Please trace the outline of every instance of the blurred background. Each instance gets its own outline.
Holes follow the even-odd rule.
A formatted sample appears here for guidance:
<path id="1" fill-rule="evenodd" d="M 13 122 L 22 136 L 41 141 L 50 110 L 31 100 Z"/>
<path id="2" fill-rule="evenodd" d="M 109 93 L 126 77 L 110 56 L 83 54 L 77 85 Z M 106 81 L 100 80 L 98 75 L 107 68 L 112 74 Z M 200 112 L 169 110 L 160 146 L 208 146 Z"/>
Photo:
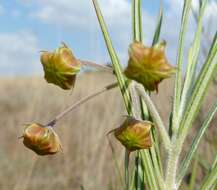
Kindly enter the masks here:
<path id="1" fill-rule="evenodd" d="M 72 92 L 63 91 L 59 88 L 49 84 L 43 79 L 43 72 L 39 58 L 41 50 L 52 50 L 58 47 L 63 40 L 73 51 L 77 58 L 88 60 L 103 64 L 110 62 L 92 4 L 90 0 L 77 1 L 73 0 L 10 0 L 0 0 L 0 7 L 0 109 L 0 190 L 33 190 L 38 189 L 45 190 L 74 189 L 85 189 L 89 190 L 102 189 L 119 189 L 120 182 L 117 176 L 111 150 L 106 135 L 108 131 L 118 126 L 123 119 L 125 112 L 120 92 L 116 89 L 99 96 L 71 113 L 62 121 L 58 125 L 56 129 L 61 139 L 63 146 L 63 153 L 53 156 L 39 157 L 23 146 L 22 141 L 17 138 L 22 135 L 24 124 L 35 121 L 45 123 L 72 103 L 110 83 L 115 81 L 115 77 L 104 72 L 86 71 L 78 76 L 75 87 Z M 127 49 L 132 40 L 131 35 L 131 4 L 130 0 L 99 0 L 101 8 L 116 50 L 124 67 L 128 60 Z M 176 54 L 183 1 L 177 0 L 164 0 L 164 18 L 161 39 L 167 40 L 167 55 L 171 64 L 176 65 Z M 202 142 L 198 153 L 200 157 L 198 181 L 203 177 L 217 149 L 216 134 L 217 117 L 211 124 L 209 131 Z M 199 68 L 202 64 L 217 27 L 217 0 L 210 0 L 205 14 L 201 54 Z M 144 43 L 150 46 L 159 10 L 159 0 L 152 0 L 143 2 L 143 17 Z M 164 81 L 160 86 L 159 94 L 154 94 L 153 97 L 165 122 L 168 123 L 168 116 L 172 101 L 172 95 L 173 79 Z M 215 77 L 207 98 L 193 129 L 198 130 L 208 109 L 217 96 L 216 83 Z M 196 28 L 198 1 L 193 0 L 191 19 L 186 40 L 185 59 Z M 123 167 L 124 150 L 114 139 L 115 152 L 120 166 Z M 194 136 L 189 136 L 189 143 Z M 186 151 L 189 146 L 186 141 Z"/>

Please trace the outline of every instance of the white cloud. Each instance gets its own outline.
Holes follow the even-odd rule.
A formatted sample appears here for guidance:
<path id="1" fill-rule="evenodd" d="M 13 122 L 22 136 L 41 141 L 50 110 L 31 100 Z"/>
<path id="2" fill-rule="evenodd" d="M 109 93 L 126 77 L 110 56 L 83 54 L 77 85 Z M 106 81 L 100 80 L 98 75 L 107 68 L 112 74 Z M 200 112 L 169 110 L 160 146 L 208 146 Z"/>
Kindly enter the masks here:
<path id="1" fill-rule="evenodd" d="M 84 0 L 80 1 L 76 0 L 40 0 L 36 1 L 30 0 L 20 0 L 24 4 L 28 4 L 28 5 L 32 4 L 33 6 L 38 7 L 31 13 L 31 17 L 32 16 L 39 19 L 44 22 L 49 23 L 57 24 L 61 25 L 65 27 L 72 27 L 74 28 L 79 27 L 86 28 L 91 26 L 95 20 L 95 14 L 93 10 L 93 6 L 91 0 Z M 108 24 L 125 24 L 124 20 L 127 20 L 129 17 L 131 8 L 130 7 L 130 3 L 126 0 L 100 0 L 100 4 L 103 13 L 106 19 Z"/>
<path id="2" fill-rule="evenodd" d="M 1 57 L 0 64 L 0 73 L 3 74 L 13 75 L 15 74 L 34 73 L 38 73 L 41 69 L 41 68 L 38 57 L 39 57 L 39 49 L 37 43 L 37 39 L 35 35 L 30 32 L 26 31 L 18 31 L 20 32 L 12 33 L 0 33 L 0 59 Z"/>
<path id="3" fill-rule="evenodd" d="M 177 49 L 181 20 L 183 5 L 184 1 L 180 1 L 176 0 L 173 1 L 167 0 L 167 3 L 169 7 L 169 10 L 165 10 L 165 17 L 162 34 L 163 38 L 167 39 L 168 45 L 168 49 L 170 60 L 174 63 L 176 62 L 175 58 L 177 53 Z M 214 31 L 215 33 L 217 27 L 217 23 L 215 21 L 217 18 L 217 3 L 212 0 L 209 0 L 209 1 L 206 8 L 205 17 L 203 18 L 204 22 L 204 25 L 206 29 L 209 27 L 208 32 L 209 30 L 209 35 L 213 36 Z M 193 40 L 196 28 L 196 23 L 194 19 L 191 14 L 190 20 L 189 18 L 188 31 L 186 36 L 185 45 L 185 55 L 184 57 L 186 60 L 187 56 L 187 52 L 188 48 L 192 42 Z M 198 12 L 199 0 L 192 0 L 192 8 Z M 209 21 L 210 23 L 212 19 L 214 22 L 213 21 L 210 27 L 209 25 Z"/>
<path id="4" fill-rule="evenodd" d="M 66 30 L 79 33 L 83 35 L 92 37 L 91 42 L 93 47 L 102 47 L 102 36 L 92 2 L 89 0 L 84 0 L 80 1 L 76 0 L 40 0 L 36 1 L 32 0 L 19 0 L 25 5 L 30 6 L 30 17 L 38 20 L 44 23 L 50 24 L 54 26 L 59 32 L 61 37 Z M 127 57 L 127 47 L 131 39 L 130 35 L 131 31 L 131 20 L 129 20 L 131 12 L 130 2 L 127 0 L 103 0 L 99 1 L 101 9 L 110 33 L 114 43 L 114 45 L 121 55 L 125 53 L 123 57 Z M 97 58 L 98 60 L 101 58 Z"/>
<path id="5" fill-rule="evenodd" d="M 206 17 L 205 19 L 206 27 L 204 27 L 209 35 L 210 35 L 210 38 L 212 38 L 217 30 L 217 21 L 216 23 L 217 17 L 217 1 L 210 1 L 210 2 L 207 7 L 206 10 Z"/>
<path id="6" fill-rule="evenodd" d="M 84 0 L 80 1 L 76 0 L 40 0 L 36 1 L 30 0 L 20 0 L 24 4 L 28 3 L 28 7 L 31 3 L 34 8 L 30 13 L 31 17 L 39 20 L 45 23 L 51 24 L 55 26 L 62 31 L 67 30 L 77 31 L 83 34 L 86 33 L 93 33 L 92 38 L 95 38 L 95 47 L 97 40 L 99 44 L 103 42 L 96 39 L 102 35 L 99 29 L 99 25 L 96 16 L 94 8 L 92 2 L 89 0 Z M 131 2 L 128 0 L 100 0 L 99 3 L 104 17 L 116 49 L 117 49 L 122 61 L 125 62 L 127 58 L 127 52 L 128 46 L 131 41 Z M 155 24 L 154 23 L 154 18 L 150 15 L 147 12 L 143 11 L 144 24 L 144 30 L 146 39 L 150 39 L 152 36 Z M 147 41 L 150 42 L 150 40 Z"/>
<path id="7" fill-rule="evenodd" d="M 106 60 L 103 50 L 103 56 L 98 55 L 101 52 L 93 52 L 100 50 L 96 47 L 105 48 L 105 46 L 102 46 L 101 34 L 93 6 L 91 0 L 84 0 L 80 1 L 76 0 L 40 0 L 36 1 L 32 0 L 18 0 L 29 7 L 31 18 L 36 19 L 42 22 L 53 25 L 60 30 L 61 36 L 65 30 L 76 31 L 85 35 L 85 33 L 91 33 L 91 43 L 93 43 L 91 51 L 98 56 L 95 60 L 102 62 L 108 61 Z M 127 61 L 127 52 L 128 46 L 131 41 L 131 1 L 127 0 L 100 0 L 99 2 L 104 17 L 116 49 L 117 49 L 123 63 Z M 168 8 L 164 10 L 165 14 L 161 37 L 167 41 L 168 43 L 167 53 L 172 64 L 175 64 L 177 46 L 181 20 L 182 9 L 184 1 L 172 0 L 166 0 Z M 150 44 L 155 26 L 155 16 L 149 14 L 143 9 L 143 22 L 146 43 Z M 191 44 L 194 33 L 195 27 L 194 21 L 191 18 L 189 26 L 188 34 L 186 38 L 186 48 Z M 209 4 L 206 11 L 210 14 L 213 14 L 213 4 Z M 197 0 L 193 0 L 193 5 L 195 8 Z"/>
<path id="8" fill-rule="evenodd" d="M 209 17 L 214 16 L 216 19 L 217 15 L 217 2 L 215 1 L 211 1 L 208 6 L 206 12 L 208 16 Z"/>

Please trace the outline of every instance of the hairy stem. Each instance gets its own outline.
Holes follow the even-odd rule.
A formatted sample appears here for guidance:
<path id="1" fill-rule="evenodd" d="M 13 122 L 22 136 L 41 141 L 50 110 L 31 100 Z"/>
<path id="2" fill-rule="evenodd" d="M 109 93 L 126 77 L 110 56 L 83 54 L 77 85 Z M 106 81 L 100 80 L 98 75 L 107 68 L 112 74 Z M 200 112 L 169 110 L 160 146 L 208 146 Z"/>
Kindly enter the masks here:
<path id="1" fill-rule="evenodd" d="M 164 125 L 162 120 L 160 116 L 151 99 L 148 94 L 147 94 L 142 86 L 138 84 L 136 84 L 136 89 L 141 96 L 144 100 L 148 108 L 153 119 L 159 130 L 159 132 L 162 138 L 165 149 L 168 150 L 170 148 L 170 144 L 171 144 L 169 136 Z"/>
<path id="2" fill-rule="evenodd" d="M 176 138 L 173 137 L 172 140 L 171 145 L 169 150 L 167 166 L 166 177 L 166 186 L 168 190 L 177 190 L 176 177 L 177 170 L 178 168 L 178 164 L 180 152 L 180 146 L 177 146 Z"/>
<path id="3" fill-rule="evenodd" d="M 114 83 L 110 84 L 97 91 L 92 94 L 89 95 L 85 97 L 79 101 L 78 101 L 70 106 L 62 112 L 59 114 L 53 119 L 49 122 L 48 123 L 46 126 L 50 126 L 52 127 L 60 120 L 65 117 L 68 113 L 85 103 L 91 99 L 101 94 L 118 86 L 118 84 L 117 83 Z"/>

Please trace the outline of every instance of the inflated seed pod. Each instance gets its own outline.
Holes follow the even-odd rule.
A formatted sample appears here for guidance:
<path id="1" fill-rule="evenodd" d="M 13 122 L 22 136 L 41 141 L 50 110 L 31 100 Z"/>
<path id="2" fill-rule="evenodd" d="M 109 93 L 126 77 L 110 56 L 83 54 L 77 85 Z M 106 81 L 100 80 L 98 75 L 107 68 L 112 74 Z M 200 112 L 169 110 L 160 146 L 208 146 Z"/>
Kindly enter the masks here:
<path id="1" fill-rule="evenodd" d="M 23 144 L 28 148 L 32 150 L 39 155 L 45 155 L 54 154 L 60 151 L 61 149 L 61 145 L 60 140 L 58 136 L 52 128 L 53 127 L 45 127 L 39 124 L 35 123 L 33 123 L 25 128 L 23 136 Z"/>
<path id="2" fill-rule="evenodd" d="M 158 85 L 163 79 L 171 77 L 172 74 L 175 73 L 175 68 L 173 67 L 169 64 L 165 54 L 165 49 L 166 43 L 164 42 L 159 43 L 152 47 L 147 47 L 142 44 L 143 43 L 137 42 L 135 42 L 130 45 L 129 50 L 129 58 L 128 65 L 124 72 L 127 78 L 134 80 L 142 84 L 147 90 L 152 91 L 158 91 Z"/>
<path id="3" fill-rule="evenodd" d="M 147 121 L 140 121 L 135 119 L 131 117 L 128 117 L 119 128 L 117 128 L 111 132 L 114 132 L 115 137 L 121 142 L 121 144 L 125 146 L 127 150 L 128 150 L 131 152 L 136 150 L 145 149 L 149 149 L 152 145 L 151 133 L 151 129 L 153 125 L 151 122 Z"/>
<path id="4" fill-rule="evenodd" d="M 75 86 L 74 85 L 76 78 L 76 74 L 80 71 L 81 65 L 79 61 L 74 56 L 71 50 L 64 44 L 63 45 L 63 46 L 57 49 L 53 52 L 51 52 L 43 51 L 41 55 L 41 62 L 43 66 L 44 72 L 44 77 L 48 83 L 52 83 L 62 88 L 63 89 L 68 90 Z"/>

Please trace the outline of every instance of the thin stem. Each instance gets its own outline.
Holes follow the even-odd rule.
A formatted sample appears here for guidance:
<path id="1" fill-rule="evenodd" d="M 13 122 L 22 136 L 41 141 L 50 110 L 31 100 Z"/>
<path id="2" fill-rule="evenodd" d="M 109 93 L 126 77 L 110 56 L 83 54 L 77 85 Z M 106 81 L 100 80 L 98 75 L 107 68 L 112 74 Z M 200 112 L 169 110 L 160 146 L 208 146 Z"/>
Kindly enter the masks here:
<path id="1" fill-rule="evenodd" d="M 141 85 L 137 84 L 136 84 L 135 88 L 144 100 L 156 125 L 158 126 L 160 134 L 162 138 L 164 146 L 167 151 L 170 147 L 170 143 L 171 145 L 170 139 L 165 126 L 164 125 L 162 120 L 157 110 L 149 96 L 145 91 L 143 87 Z"/>
<path id="2" fill-rule="evenodd" d="M 130 153 L 127 149 L 125 152 L 125 178 L 126 190 L 130 190 L 129 187 L 129 159 Z"/>
<path id="3" fill-rule="evenodd" d="M 64 117 L 70 112 L 80 106 L 88 101 L 93 98 L 101 94 L 118 86 L 118 84 L 117 83 L 114 83 L 110 84 L 97 91 L 92 94 L 89 95 L 85 97 L 79 101 L 78 101 L 70 106 L 58 115 L 45 126 L 50 126 L 52 127 L 60 120 Z"/>
<path id="4" fill-rule="evenodd" d="M 118 85 L 122 94 L 122 95 L 126 109 L 128 113 L 128 115 L 131 115 L 132 112 L 131 107 L 131 99 L 130 94 L 128 88 L 128 84 L 126 79 L 124 75 L 123 76 L 123 71 L 118 57 L 114 48 L 109 34 L 102 14 L 97 0 L 92 0 L 95 10 L 97 16 L 101 29 L 106 45 L 108 52 L 110 56 L 114 71 L 116 77 L 118 82 Z M 125 173 L 127 173 L 127 169 L 125 169 Z M 128 180 L 129 182 L 129 177 Z M 127 154 L 126 152 L 125 154 Z"/>
<path id="5" fill-rule="evenodd" d="M 136 1 L 134 0 L 132 2 L 132 27 L 133 41 L 136 41 L 137 39 L 137 34 L 136 36 L 137 31 L 136 22 L 136 16 L 135 11 Z"/>
<path id="6" fill-rule="evenodd" d="M 132 3 L 132 27 L 133 37 L 133 41 L 137 41 L 142 42 L 143 38 L 142 27 L 142 11 L 141 0 L 133 0 Z"/>
<path id="7" fill-rule="evenodd" d="M 113 71 L 112 67 L 107 66 L 102 64 L 98 64 L 90 61 L 84 60 L 78 60 L 82 63 L 81 64 L 89 67 L 93 67 L 94 68 L 103 70 L 108 72 L 113 73 Z"/>
<path id="8" fill-rule="evenodd" d="M 140 151 L 137 151 L 136 154 L 135 161 L 136 173 L 137 179 L 135 181 L 136 185 L 134 186 L 136 186 L 136 190 L 143 190 L 144 188 L 144 174 L 142 165 Z"/>
<path id="9" fill-rule="evenodd" d="M 131 115 L 131 99 L 130 94 L 128 90 L 128 84 L 126 79 L 123 74 L 122 68 L 118 57 L 114 48 L 110 37 L 108 32 L 107 27 L 104 21 L 103 15 L 102 14 L 97 0 L 92 0 L 97 16 L 102 32 L 107 48 L 108 52 L 110 56 L 113 67 L 118 83 L 120 89 L 122 94 L 126 109 L 128 113 L 128 115 Z"/>
<path id="10" fill-rule="evenodd" d="M 138 25 L 139 29 L 139 41 L 142 42 L 143 40 L 143 35 L 142 20 L 142 1 L 140 0 L 138 0 L 138 23 L 139 27 Z"/>
<path id="11" fill-rule="evenodd" d="M 135 88 L 135 83 L 136 82 L 132 81 L 129 87 L 131 95 L 132 105 L 132 116 L 136 119 L 141 120 L 141 114 L 138 108 L 139 108 L 138 96 L 137 92 Z"/>

